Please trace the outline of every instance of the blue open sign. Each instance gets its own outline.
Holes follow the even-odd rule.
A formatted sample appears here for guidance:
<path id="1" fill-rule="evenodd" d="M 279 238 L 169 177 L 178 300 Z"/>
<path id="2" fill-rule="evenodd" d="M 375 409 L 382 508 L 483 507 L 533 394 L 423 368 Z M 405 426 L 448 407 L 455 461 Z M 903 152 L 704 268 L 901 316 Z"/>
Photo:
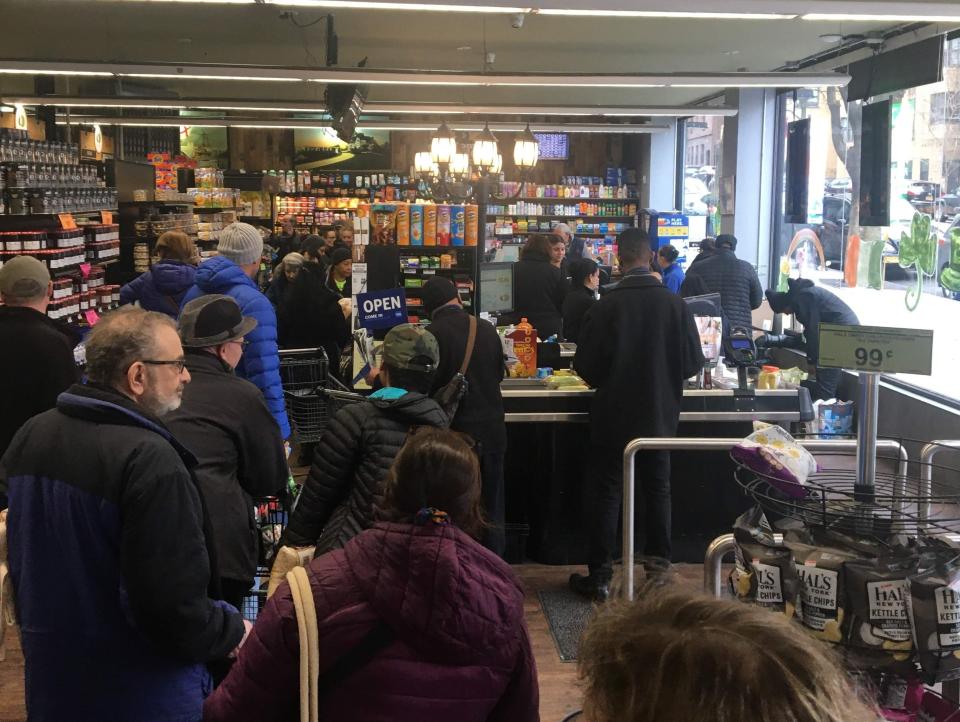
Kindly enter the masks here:
<path id="1" fill-rule="evenodd" d="M 405 294 L 404 289 L 390 289 L 386 290 L 357 294 L 358 318 L 358 323 L 360 327 L 368 329 L 388 329 L 408 321 Z"/>

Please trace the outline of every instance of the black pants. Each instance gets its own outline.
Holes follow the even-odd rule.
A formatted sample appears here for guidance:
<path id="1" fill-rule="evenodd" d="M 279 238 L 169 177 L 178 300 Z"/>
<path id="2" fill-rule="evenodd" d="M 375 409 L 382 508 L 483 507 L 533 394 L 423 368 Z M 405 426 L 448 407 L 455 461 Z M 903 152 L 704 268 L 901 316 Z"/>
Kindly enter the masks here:
<path id="1" fill-rule="evenodd" d="M 505 517 L 504 464 L 505 454 L 501 451 L 496 452 L 481 452 L 480 461 L 482 484 L 482 499 L 488 525 L 483 538 L 484 545 L 499 556 L 503 557 L 505 550 L 505 535 L 504 531 Z"/>
<path id="2" fill-rule="evenodd" d="M 586 507 L 589 539 L 588 566 L 591 574 L 607 581 L 612 577 L 612 563 L 618 548 L 618 535 L 622 513 L 623 469 L 623 448 L 592 445 L 590 459 L 591 469 L 588 473 L 587 503 Z M 671 521 L 670 454 L 663 451 L 640 452 L 635 456 L 636 530 L 646 538 L 642 553 L 669 560 L 671 555 Z"/>

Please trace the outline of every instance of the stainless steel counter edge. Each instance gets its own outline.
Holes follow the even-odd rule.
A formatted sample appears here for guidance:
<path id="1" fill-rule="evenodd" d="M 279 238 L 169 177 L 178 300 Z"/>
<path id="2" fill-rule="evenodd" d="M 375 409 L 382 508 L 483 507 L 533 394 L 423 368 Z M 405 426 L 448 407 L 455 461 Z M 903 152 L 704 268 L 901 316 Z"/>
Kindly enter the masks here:
<path id="1" fill-rule="evenodd" d="M 745 411 L 741 412 L 680 412 L 680 422 L 747 422 L 755 420 L 768 421 L 782 421 L 795 422 L 800 421 L 800 413 L 792 411 L 773 411 L 769 412 L 755 411 Z M 506 423 L 549 423 L 572 422 L 585 423 L 589 421 L 589 413 L 585 412 L 509 412 L 504 415 Z"/>
<path id="2" fill-rule="evenodd" d="M 502 398 L 573 397 L 595 394 L 595 389 L 564 390 L 562 387 L 558 389 L 527 388 L 501 388 Z M 722 389 L 703 390 L 699 389 L 690 389 L 683 392 L 684 396 L 697 397 L 734 397 L 734 390 Z M 759 389 L 754 392 L 757 397 L 792 396 L 797 396 L 797 389 Z"/>

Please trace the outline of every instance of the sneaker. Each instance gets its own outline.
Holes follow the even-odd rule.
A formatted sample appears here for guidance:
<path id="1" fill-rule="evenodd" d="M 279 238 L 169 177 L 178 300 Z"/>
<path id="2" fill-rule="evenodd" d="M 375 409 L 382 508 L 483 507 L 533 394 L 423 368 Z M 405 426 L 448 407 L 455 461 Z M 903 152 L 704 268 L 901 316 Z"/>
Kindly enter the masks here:
<path id="1" fill-rule="evenodd" d="M 598 602 L 606 602 L 610 595 L 609 582 L 591 575 L 584 575 L 575 573 L 570 576 L 568 584 L 570 589 L 579 595 L 583 596 Z"/>

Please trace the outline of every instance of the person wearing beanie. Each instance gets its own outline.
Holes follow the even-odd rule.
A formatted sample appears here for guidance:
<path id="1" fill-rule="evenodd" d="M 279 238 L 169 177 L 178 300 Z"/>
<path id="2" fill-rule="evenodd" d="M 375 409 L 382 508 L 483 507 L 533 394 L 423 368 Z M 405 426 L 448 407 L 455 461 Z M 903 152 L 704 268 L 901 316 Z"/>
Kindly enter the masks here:
<path id="1" fill-rule="evenodd" d="M 581 257 L 570 262 L 569 269 L 571 276 L 571 287 L 564 300 L 562 311 L 564 336 L 567 341 L 577 343 L 582 322 L 586 314 L 596 301 L 599 284 L 600 269 L 596 262 L 591 259 Z"/>
<path id="2" fill-rule="evenodd" d="M 44 264 L 31 256 L 15 256 L 0 268 L 0 340 L 4 353 L 0 355 L 0 397 L 3 401 L 0 417 L 0 458 L 19 428 L 30 418 L 55 406 L 58 395 L 77 380 L 78 372 L 72 350 L 78 340 L 65 325 L 50 318 L 46 314 L 52 288 L 48 270 Z M 0 508 L 6 508 L 6 501 L 0 493 Z"/>
<path id="3" fill-rule="evenodd" d="M 342 298 L 352 298 L 352 254 L 351 249 L 344 247 L 335 247 L 327 255 L 329 262 L 329 267 L 326 287 Z"/>
<path id="4" fill-rule="evenodd" d="M 841 377 L 841 369 L 823 368 L 817 365 L 819 354 L 819 327 L 821 323 L 845 325 L 859 325 L 859 320 L 854 311 L 838 297 L 823 287 L 817 286 L 809 279 L 794 279 L 790 278 L 787 292 L 766 291 L 766 297 L 771 308 L 775 314 L 792 314 L 804 327 L 803 334 L 764 335 L 757 339 L 757 348 L 792 348 L 804 351 L 809 363 L 816 368 L 816 377 L 801 383 L 810 390 L 812 400 L 824 400 L 836 397 L 837 388 Z"/>
<path id="5" fill-rule="evenodd" d="M 486 547 L 502 557 L 505 549 L 505 533 L 504 461 L 506 448 L 506 425 L 500 385 L 505 369 L 502 344 L 494 326 L 487 322 L 477 320 L 474 346 L 465 374 L 467 389 L 450 424 L 451 429 L 470 435 L 479 444 L 483 502 L 489 524 L 482 541 Z M 463 308 L 454 283 L 446 277 L 433 277 L 425 283 L 421 292 L 424 309 L 431 319 L 427 329 L 437 340 L 440 353 L 438 368 L 433 380 L 431 396 L 447 384 L 462 368 L 470 331 L 471 317 Z"/>
<path id="6" fill-rule="evenodd" d="M 259 388 L 235 375 L 234 370 L 245 353 L 246 340 L 258 325 L 254 318 L 243 316 L 236 301 L 227 295 L 209 294 L 193 300 L 184 307 L 178 323 L 178 329 L 191 382 L 184 388 L 180 407 L 163 418 L 167 427 L 198 459 L 193 471 L 209 514 L 223 599 L 239 609 L 254 581 L 258 557 L 258 539 L 251 533 L 252 497 L 275 495 L 284 488 L 289 473 L 283 441 Z"/>
<path id="7" fill-rule="evenodd" d="M 755 268 L 749 263 L 736 257 L 737 238 L 731 234 L 721 234 L 715 239 L 716 250 L 702 260 L 698 257 L 688 270 L 688 275 L 697 274 L 704 282 L 709 292 L 720 294 L 722 307 L 731 327 L 724 329 L 724 335 L 736 328 L 742 328 L 749 331 L 752 327 L 752 311 L 762 305 L 764 293 Z"/>
<path id="8" fill-rule="evenodd" d="M 280 264 L 274 269 L 273 278 L 266 292 L 267 297 L 277 309 L 282 300 L 289 292 L 303 265 L 304 259 L 303 254 L 292 252 L 284 256 Z"/>
<path id="9" fill-rule="evenodd" d="M 231 224 L 222 230 L 218 246 L 218 255 L 201 263 L 197 270 L 194 286 L 184 296 L 181 309 L 192 300 L 207 294 L 222 294 L 232 297 L 240 307 L 242 315 L 254 318 L 258 326 L 246 337 L 247 347 L 236 369 L 236 375 L 251 382 L 259 388 L 280 430 L 281 436 L 286 439 L 290 434 L 279 370 L 280 366 L 277 339 L 277 314 L 269 300 L 259 289 L 254 280 L 259 270 L 263 251 L 263 239 L 258 229 L 252 225 L 240 222 Z"/>

